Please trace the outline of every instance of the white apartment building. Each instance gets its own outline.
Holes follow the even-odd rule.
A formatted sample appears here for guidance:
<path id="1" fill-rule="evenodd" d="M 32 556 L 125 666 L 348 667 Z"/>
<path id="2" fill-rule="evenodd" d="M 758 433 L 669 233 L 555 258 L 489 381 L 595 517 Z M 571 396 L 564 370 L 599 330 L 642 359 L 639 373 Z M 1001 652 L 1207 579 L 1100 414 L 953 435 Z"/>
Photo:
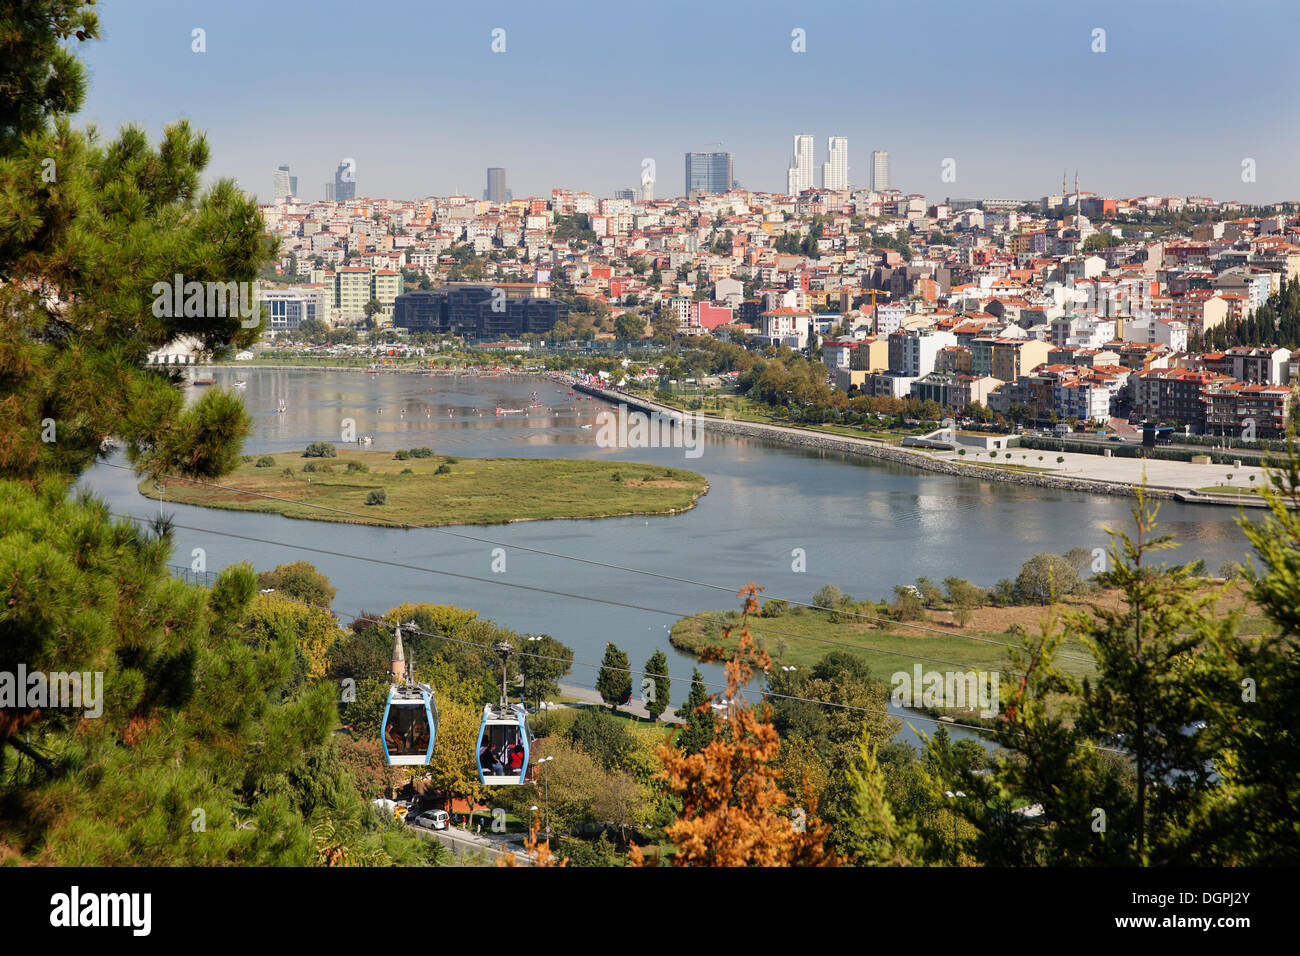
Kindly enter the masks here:
<path id="1" fill-rule="evenodd" d="M 795 136 L 793 142 L 793 161 L 787 172 L 787 195 L 796 196 L 803 191 L 813 187 L 814 136 L 801 134 Z"/>
<path id="2" fill-rule="evenodd" d="M 887 336 L 901 329 L 908 315 L 907 306 L 902 304 L 890 304 L 886 305 L 877 305 L 875 311 L 874 334 L 879 337 Z"/>
<path id="3" fill-rule="evenodd" d="M 934 371 L 938 352 L 944 347 L 957 345 L 956 335 L 952 332 L 929 329 L 918 329 L 907 331 L 899 331 L 889 335 L 889 366 L 891 373 L 913 377 L 922 377 Z"/>
<path id="4" fill-rule="evenodd" d="M 1147 317 L 1125 321 L 1120 319 L 1120 338 L 1125 341 L 1156 343 L 1168 346 L 1171 351 L 1180 352 L 1187 350 L 1188 326 L 1182 321 L 1157 319 L 1153 317 Z"/>
<path id="5" fill-rule="evenodd" d="M 838 136 L 833 136 L 828 139 L 828 161 L 823 164 L 822 172 L 823 188 L 829 190 L 846 190 L 848 186 L 848 141 L 846 137 Z"/>

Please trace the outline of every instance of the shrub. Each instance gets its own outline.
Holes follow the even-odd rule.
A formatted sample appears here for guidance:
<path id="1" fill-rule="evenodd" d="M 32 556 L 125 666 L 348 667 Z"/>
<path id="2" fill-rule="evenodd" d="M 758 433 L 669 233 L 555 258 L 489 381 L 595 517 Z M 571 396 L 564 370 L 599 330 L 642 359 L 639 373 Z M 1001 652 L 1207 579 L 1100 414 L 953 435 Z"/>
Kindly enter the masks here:
<path id="1" fill-rule="evenodd" d="M 311 458 L 337 457 L 337 449 L 333 444 L 326 442 L 315 442 L 308 445 L 304 451 L 302 457 Z"/>
<path id="2" fill-rule="evenodd" d="M 432 448 L 427 447 L 411 448 L 410 453 L 411 457 L 423 459 L 432 457 L 434 453 Z"/>
<path id="3" fill-rule="evenodd" d="M 406 450 L 400 449 L 395 452 L 394 458 L 398 460 L 408 460 L 410 457 L 410 453 Z"/>
<path id="4" fill-rule="evenodd" d="M 309 473 L 329 473 L 333 471 L 332 466 L 326 463 L 313 461 L 303 464 L 302 471 Z"/>
<path id="5" fill-rule="evenodd" d="M 275 459 L 269 455 L 264 455 L 257 459 L 256 467 L 260 468 L 267 467 L 273 467 L 275 464 Z"/>
<path id="6" fill-rule="evenodd" d="M 447 464 L 452 465 L 459 463 L 459 459 L 455 457 L 448 457 L 444 460 Z"/>
<path id="7" fill-rule="evenodd" d="M 994 450 L 990 450 L 989 452 L 989 456 L 991 459 L 996 458 L 998 453 Z"/>
<path id="8" fill-rule="evenodd" d="M 281 473 L 281 476 L 287 478 L 294 478 L 294 473 L 291 467 L 284 467 Z"/>
<path id="9" fill-rule="evenodd" d="M 893 614 L 898 621 L 914 621 L 924 619 L 923 602 L 915 587 L 905 585 L 895 587 L 895 603 L 892 609 Z"/>
<path id="10" fill-rule="evenodd" d="M 771 599 L 763 602 L 760 611 L 760 616 L 772 618 L 778 617 L 785 613 L 789 608 L 788 602 L 780 599 Z"/>
<path id="11" fill-rule="evenodd" d="M 254 461 L 254 456 L 250 455 L 241 455 L 241 462 L 245 464 Z"/>
<path id="12" fill-rule="evenodd" d="M 1015 595 L 1021 602 L 1047 604 L 1050 600 L 1075 592 L 1080 583 L 1077 569 L 1064 557 L 1045 553 L 1036 555 L 1024 564 L 1015 582 Z"/>
<path id="13" fill-rule="evenodd" d="M 439 465 L 434 474 L 446 474 L 451 472 L 450 466 L 444 463 Z"/>
<path id="14" fill-rule="evenodd" d="M 346 468 L 347 473 L 369 473 L 369 467 L 363 463 L 355 461 L 348 461 Z"/>
<path id="15" fill-rule="evenodd" d="M 1063 456 L 1058 456 L 1055 461 L 1059 464 L 1064 463 L 1065 460 Z"/>
<path id="16" fill-rule="evenodd" d="M 374 489 L 369 492 L 365 501 L 366 505 L 382 505 L 386 503 L 386 490 L 382 489 Z"/>
<path id="17" fill-rule="evenodd" d="M 967 450 L 965 448 L 962 448 L 958 449 L 958 455 L 960 456 L 964 456 L 967 454 Z"/>
<path id="18" fill-rule="evenodd" d="M 409 467 L 403 469 L 400 473 L 402 475 L 410 475 L 414 474 L 414 470 Z"/>

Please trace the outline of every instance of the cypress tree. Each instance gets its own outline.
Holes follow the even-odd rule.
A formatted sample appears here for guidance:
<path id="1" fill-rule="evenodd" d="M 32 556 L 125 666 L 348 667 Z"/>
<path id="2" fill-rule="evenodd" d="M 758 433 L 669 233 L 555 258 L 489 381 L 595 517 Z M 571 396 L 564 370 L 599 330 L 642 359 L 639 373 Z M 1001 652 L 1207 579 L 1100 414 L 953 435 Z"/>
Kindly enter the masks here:
<path id="1" fill-rule="evenodd" d="M 662 650 L 657 649 L 647 661 L 644 667 L 645 674 L 653 683 L 653 698 L 646 701 L 645 705 L 651 719 L 657 721 L 662 713 L 669 707 L 671 682 L 667 672 L 668 668 L 666 656 Z"/>
<path id="2" fill-rule="evenodd" d="M 691 688 L 686 704 L 678 710 L 678 715 L 687 722 L 685 727 L 675 738 L 677 746 L 689 755 L 702 752 L 715 737 L 715 719 L 711 706 L 711 697 L 705 687 L 700 671 L 696 667 L 693 671 Z"/>
<path id="3" fill-rule="evenodd" d="M 614 709 L 630 700 L 632 689 L 632 683 L 628 655 L 619 649 L 612 643 L 607 643 L 601 669 L 598 674 L 596 689 L 601 695 L 605 703 Z"/>

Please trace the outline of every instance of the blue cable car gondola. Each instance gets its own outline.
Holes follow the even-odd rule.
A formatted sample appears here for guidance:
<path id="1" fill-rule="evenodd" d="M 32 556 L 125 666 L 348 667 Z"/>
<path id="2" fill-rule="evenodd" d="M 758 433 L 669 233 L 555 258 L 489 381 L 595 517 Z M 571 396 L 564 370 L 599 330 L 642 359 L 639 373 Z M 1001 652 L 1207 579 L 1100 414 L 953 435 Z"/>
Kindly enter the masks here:
<path id="1" fill-rule="evenodd" d="M 480 780 L 485 786 L 527 784 L 530 754 L 530 736 L 526 716 L 527 712 L 522 704 L 508 704 L 498 709 L 487 703 L 484 709 L 476 750 L 476 759 Z"/>
<path id="2" fill-rule="evenodd" d="M 426 684 L 414 684 L 406 670 L 400 625 L 396 630 L 391 671 L 397 682 L 390 686 L 382 721 L 382 742 L 387 763 L 391 766 L 407 766 L 426 765 L 430 763 L 437 731 L 438 714 L 431 687 Z"/>
<path id="3" fill-rule="evenodd" d="M 507 641 L 495 646 L 503 661 L 502 691 L 499 705 L 485 704 L 476 747 L 476 763 L 481 783 L 485 785 L 520 785 L 528 782 L 531 736 L 527 720 L 527 710 L 523 703 L 514 704 L 508 701 L 507 688 L 507 661 L 514 649 Z"/>
<path id="4" fill-rule="evenodd" d="M 427 765 L 431 760 L 437 730 L 437 711 L 430 688 L 426 684 L 412 687 L 390 687 L 383 718 L 383 745 L 388 764 L 394 766 Z"/>

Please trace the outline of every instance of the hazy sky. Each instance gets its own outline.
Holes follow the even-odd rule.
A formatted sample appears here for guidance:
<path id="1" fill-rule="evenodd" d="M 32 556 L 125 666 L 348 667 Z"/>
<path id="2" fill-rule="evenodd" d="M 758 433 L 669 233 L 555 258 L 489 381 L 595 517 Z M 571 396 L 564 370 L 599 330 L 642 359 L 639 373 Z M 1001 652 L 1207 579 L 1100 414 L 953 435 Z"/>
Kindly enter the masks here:
<path id="1" fill-rule="evenodd" d="M 819 168 L 831 134 L 849 137 L 851 183 L 868 184 L 871 149 L 890 151 L 894 186 L 931 197 L 1036 197 L 1059 190 L 1062 171 L 1078 169 L 1082 188 L 1112 195 L 1162 193 L 1264 202 L 1300 198 L 1300 143 L 1293 50 L 1300 21 L 1295 0 L 1171 0 L 844 2 L 698 0 L 452 3 L 435 0 L 101 0 L 102 40 L 79 46 L 93 76 L 83 120 L 110 131 L 131 120 L 156 137 L 164 123 L 184 115 L 207 133 L 213 150 L 209 176 L 231 176 L 264 199 L 271 196 L 274 167 L 289 162 L 304 198 L 320 198 L 341 157 L 355 157 L 358 195 L 398 198 L 483 192 L 487 166 L 504 166 L 515 197 L 548 196 L 553 185 L 604 195 L 639 183 L 642 158 L 656 160 L 658 196 L 681 195 L 685 150 L 733 151 L 735 176 L 747 188 L 784 192 L 794 133 L 813 134 Z M 1242 159 L 1255 159 L 1256 182 L 1242 182 Z M 206 53 L 192 52 L 194 28 L 206 30 Z M 505 29 L 505 53 L 492 53 L 493 29 Z M 805 31 L 806 53 L 791 51 L 795 28 Z M 946 158 L 955 160 L 956 182 L 940 179 Z M 1105 53 L 1092 53 L 1096 28 L 1105 30 Z"/>

